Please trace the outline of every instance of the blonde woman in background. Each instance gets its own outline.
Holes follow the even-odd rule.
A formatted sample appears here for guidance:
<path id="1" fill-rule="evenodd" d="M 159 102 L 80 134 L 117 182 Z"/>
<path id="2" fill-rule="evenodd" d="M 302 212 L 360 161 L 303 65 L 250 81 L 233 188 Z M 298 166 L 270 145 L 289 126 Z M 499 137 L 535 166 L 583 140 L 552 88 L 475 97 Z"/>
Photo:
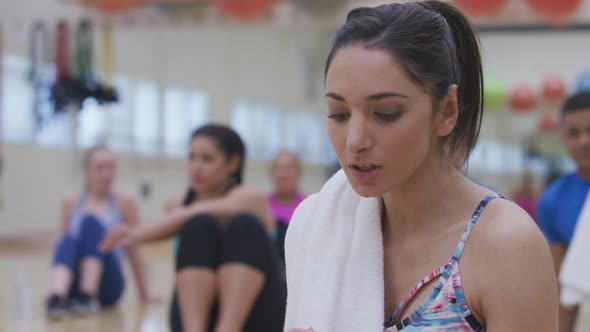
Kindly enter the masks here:
<path id="1" fill-rule="evenodd" d="M 125 288 L 125 281 L 123 271 L 123 259 L 126 255 L 129 258 L 141 301 L 146 304 L 158 299 L 150 297 L 146 283 L 141 256 L 138 250 L 134 247 L 127 248 L 126 252 L 120 247 L 110 253 L 101 253 L 98 248 L 108 230 L 117 224 L 125 224 L 133 227 L 139 223 L 138 211 L 135 200 L 127 194 L 112 189 L 116 174 L 116 156 L 105 146 L 96 146 L 88 151 L 83 162 L 85 187 L 82 192 L 68 195 L 63 199 L 61 208 L 60 239 L 55 249 L 50 278 L 50 295 L 46 304 L 46 312 L 49 319 L 62 319 L 72 314 L 89 314 L 98 312 L 100 308 L 115 306 L 122 296 Z"/>

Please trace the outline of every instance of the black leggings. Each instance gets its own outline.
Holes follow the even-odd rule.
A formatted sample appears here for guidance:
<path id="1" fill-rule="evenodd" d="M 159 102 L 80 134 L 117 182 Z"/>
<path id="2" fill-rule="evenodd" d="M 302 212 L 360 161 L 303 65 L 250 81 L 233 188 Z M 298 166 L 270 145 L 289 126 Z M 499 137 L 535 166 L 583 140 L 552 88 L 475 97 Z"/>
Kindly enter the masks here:
<path id="1" fill-rule="evenodd" d="M 262 290 L 250 312 L 242 331 L 249 332 L 280 332 L 283 328 L 286 306 L 286 284 L 280 273 L 278 256 L 266 232 L 259 221 L 253 216 L 244 214 L 234 217 L 230 222 L 227 228 L 221 229 L 218 222 L 213 216 L 201 214 L 194 217 L 184 225 L 179 235 L 180 243 L 176 263 L 176 272 L 189 267 L 209 268 L 214 271 L 222 264 L 235 262 L 246 264 L 261 271 L 265 276 L 265 283 Z M 175 289 L 170 312 L 170 327 L 172 332 L 179 332 L 183 331 L 177 296 Z M 214 304 L 209 321 L 209 331 L 213 331 L 216 323 L 218 312 L 217 304 Z"/>

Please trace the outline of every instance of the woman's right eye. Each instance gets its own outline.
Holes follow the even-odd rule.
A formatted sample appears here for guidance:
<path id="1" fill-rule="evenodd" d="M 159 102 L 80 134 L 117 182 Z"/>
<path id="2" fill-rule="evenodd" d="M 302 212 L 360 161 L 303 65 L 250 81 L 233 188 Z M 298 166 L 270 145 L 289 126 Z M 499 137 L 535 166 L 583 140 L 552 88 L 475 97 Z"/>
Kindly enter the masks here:
<path id="1" fill-rule="evenodd" d="M 343 122 L 348 119 L 348 116 L 350 116 L 346 113 L 342 113 L 338 112 L 340 113 L 330 113 L 328 116 L 328 118 L 332 119 L 338 122 Z"/>
<path id="2" fill-rule="evenodd" d="M 568 136 L 572 138 L 577 138 L 579 136 L 580 132 L 577 128 L 570 128 L 567 133 L 568 133 Z"/>
<path id="3" fill-rule="evenodd" d="M 201 159 L 202 162 L 207 163 L 211 162 L 214 159 L 212 155 L 207 154 L 203 154 L 205 155 L 202 155 L 200 159 Z"/>

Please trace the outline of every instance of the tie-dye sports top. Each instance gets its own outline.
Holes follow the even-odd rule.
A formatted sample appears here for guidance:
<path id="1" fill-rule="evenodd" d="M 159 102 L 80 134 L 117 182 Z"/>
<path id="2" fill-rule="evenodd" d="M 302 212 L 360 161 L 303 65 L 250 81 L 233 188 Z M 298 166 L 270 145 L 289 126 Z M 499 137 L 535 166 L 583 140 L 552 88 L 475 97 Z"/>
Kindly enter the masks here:
<path id="1" fill-rule="evenodd" d="M 384 332 L 413 332 L 417 331 L 424 332 L 485 332 L 485 327 L 480 324 L 468 308 L 463 291 L 459 266 L 459 261 L 467 240 L 472 229 L 490 200 L 503 196 L 497 194 L 487 196 L 481 201 L 470 220 L 452 257 L 448 263 L 438 268 L 417 284 L 410 293 L 396 309 L 384 325 Z M 421 288 L 439 276 L 441 276 L 430 296 L 412 313 L 407 318 L 399 320 L 398 316 Z M 400 321 L 394 324 L 396 320 Z"/>

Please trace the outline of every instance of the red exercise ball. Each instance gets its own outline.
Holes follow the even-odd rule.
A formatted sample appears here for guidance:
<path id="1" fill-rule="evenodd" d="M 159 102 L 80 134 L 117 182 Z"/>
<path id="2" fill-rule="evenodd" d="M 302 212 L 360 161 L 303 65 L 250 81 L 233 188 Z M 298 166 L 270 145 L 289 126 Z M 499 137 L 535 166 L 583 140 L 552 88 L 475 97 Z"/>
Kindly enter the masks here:
<path id="1" fill-rule="evenodd" d="M 250 20 L 255 19 L 262 16 L 268 12 L 272 7 L 274 3 L 274 0 L 215 0 L 215 4 L 228 16 L 238 19 L 243 20 Z"/>
<path id="2" fill-rule="evenodd" d="M 139 0 L 89 0 L 90 5 L 99 11 L 108 14 L 115 14 L 123 12 L 133 8 L 139 5 Z"/>
<path id="3" fill-rule="evenodd" d="M 527 85 L 519 85 L 511 92 L 510 99 L 510 104 L 512 109 L 517 112 L 529 112 L 534 110 L 537 104 L 536 96 L 533 90 Z"/>
<path id="4" fill-rule="evenodd" d="M 455 3 L 469 15 L 478 16 L 491 16 L 497 14 L 503 7 L 507 2 L 507 0 L 454 0 Z"/>
<path id="5" fill-rule="evenodd" d="M 541 16 L 553 21 L 557 20 L 558 21 L 562 20 L 575 12 L 581 3 L 581 0 L 527 0 L 528 4 L 534 12 Z"/>
<path id="6" fill-rule="evenodd" d="M 543 95 L 546 101 L 555 103 L 560 102 L 565 98 L 566 94 L 566 89 L 564 81 L 558 76 L 553 75 L 545 78 L 543 82 Z"/>
<path id="7" fill-rule="evenodd" d="M 295 5 L 300 9 L 310 14 L 314 14 L 318 15 L 327 14 L 333 12 L 346 5 L 348 1 L 346 0 L 292 0 Z"/>
<path id="8" fill-rule="evenodd" d="M 558 121 L 554 115 L 550 114 L 544 114 L 539 125 L 539 130 L 542 132 L 551 132 L 557 129 L 558 125 Z"/>

